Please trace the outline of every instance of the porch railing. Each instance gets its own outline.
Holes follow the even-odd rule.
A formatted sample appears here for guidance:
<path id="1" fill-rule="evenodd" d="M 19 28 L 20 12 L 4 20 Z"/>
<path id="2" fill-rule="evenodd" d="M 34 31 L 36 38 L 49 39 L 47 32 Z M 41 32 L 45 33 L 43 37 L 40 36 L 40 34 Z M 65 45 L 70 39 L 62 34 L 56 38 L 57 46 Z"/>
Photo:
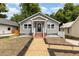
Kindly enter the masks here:
<path id="1" fill-rule="evenodd" d="M 61 31 L 59 31 L 58 34 L 59 36 L 65 38 L 65 32 Z"/>

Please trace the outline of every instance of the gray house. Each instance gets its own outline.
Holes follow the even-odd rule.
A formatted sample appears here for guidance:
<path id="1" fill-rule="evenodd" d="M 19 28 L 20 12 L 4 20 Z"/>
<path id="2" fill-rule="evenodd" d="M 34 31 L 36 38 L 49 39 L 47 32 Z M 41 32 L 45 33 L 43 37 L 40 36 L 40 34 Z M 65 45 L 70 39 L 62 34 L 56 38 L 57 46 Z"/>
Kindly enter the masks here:
<path id="1" fill-rule="evenodd" d="M 59 31 L 59 23 L 61 22 L 56 21 L 58 20 L 53 19 L 48 16 L 45 15 L 40 12 L 37 13 L 19 22 L 20 26 L 20 34 L 30 35 L 30 34 L 34 35 L 38 33 L 40 33 L 44 35 L 44 36 L 47 35 L 57 35 Z"/>

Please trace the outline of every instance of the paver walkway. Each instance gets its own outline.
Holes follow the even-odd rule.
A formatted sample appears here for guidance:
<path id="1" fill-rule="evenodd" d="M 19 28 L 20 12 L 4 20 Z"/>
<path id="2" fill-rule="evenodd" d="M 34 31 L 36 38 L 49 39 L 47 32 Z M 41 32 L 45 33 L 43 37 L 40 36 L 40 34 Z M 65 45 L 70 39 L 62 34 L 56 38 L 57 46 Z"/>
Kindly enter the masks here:
<path id="1" fill-rule="evenodd" d="M 28 50 L 25 54 L 27 56 L 49 56 L 48 50 L 47 49 L 47 45 L 45 43 L 43 38 L 41 37 L 37 37 L 39 38 L 35 37 L 32 42 Z"/>

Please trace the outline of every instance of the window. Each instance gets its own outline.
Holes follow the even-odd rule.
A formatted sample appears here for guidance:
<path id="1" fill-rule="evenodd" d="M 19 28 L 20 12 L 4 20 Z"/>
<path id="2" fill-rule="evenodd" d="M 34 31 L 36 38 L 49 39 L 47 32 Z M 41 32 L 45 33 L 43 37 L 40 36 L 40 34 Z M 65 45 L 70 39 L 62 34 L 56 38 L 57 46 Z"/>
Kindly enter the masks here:
<path id="1" fill-rule="evenodd" d="M 28 24 L 28 27 L 31 28 L 31 24 Z"/>
<path id="2" fill-rule="evenodd" d="M 27 28 L 27 24 L 24 24 L 24 28 L 26 29 Z"/>
<path id="3" fill-rule="evenodd" d="M 50 24 L 48 24 L 48 28 L 50 28 Z"/>
<path id="4" fill-rule="evenodd" d="M 52 30 L 54 28 L 54 24 L 52 24 L 51 26 Z"/>
<path id="5" fill-rule="evenodd" d="M 10 30 L 10 27 L 8 27 L 8 30 Z"/>

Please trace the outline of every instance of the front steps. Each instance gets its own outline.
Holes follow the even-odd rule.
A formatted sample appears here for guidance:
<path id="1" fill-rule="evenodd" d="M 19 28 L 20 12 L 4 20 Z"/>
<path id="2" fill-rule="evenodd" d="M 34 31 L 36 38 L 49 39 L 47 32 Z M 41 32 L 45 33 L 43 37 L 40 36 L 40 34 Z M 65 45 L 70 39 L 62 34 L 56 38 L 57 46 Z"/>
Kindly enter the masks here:
<path id="1" fill-rule="evenodd" d="M 42 32 L 39 32 L 35 33 L 35 35 L 36 38 L 42 37 L 43 39 L 43 33 Z"/>

